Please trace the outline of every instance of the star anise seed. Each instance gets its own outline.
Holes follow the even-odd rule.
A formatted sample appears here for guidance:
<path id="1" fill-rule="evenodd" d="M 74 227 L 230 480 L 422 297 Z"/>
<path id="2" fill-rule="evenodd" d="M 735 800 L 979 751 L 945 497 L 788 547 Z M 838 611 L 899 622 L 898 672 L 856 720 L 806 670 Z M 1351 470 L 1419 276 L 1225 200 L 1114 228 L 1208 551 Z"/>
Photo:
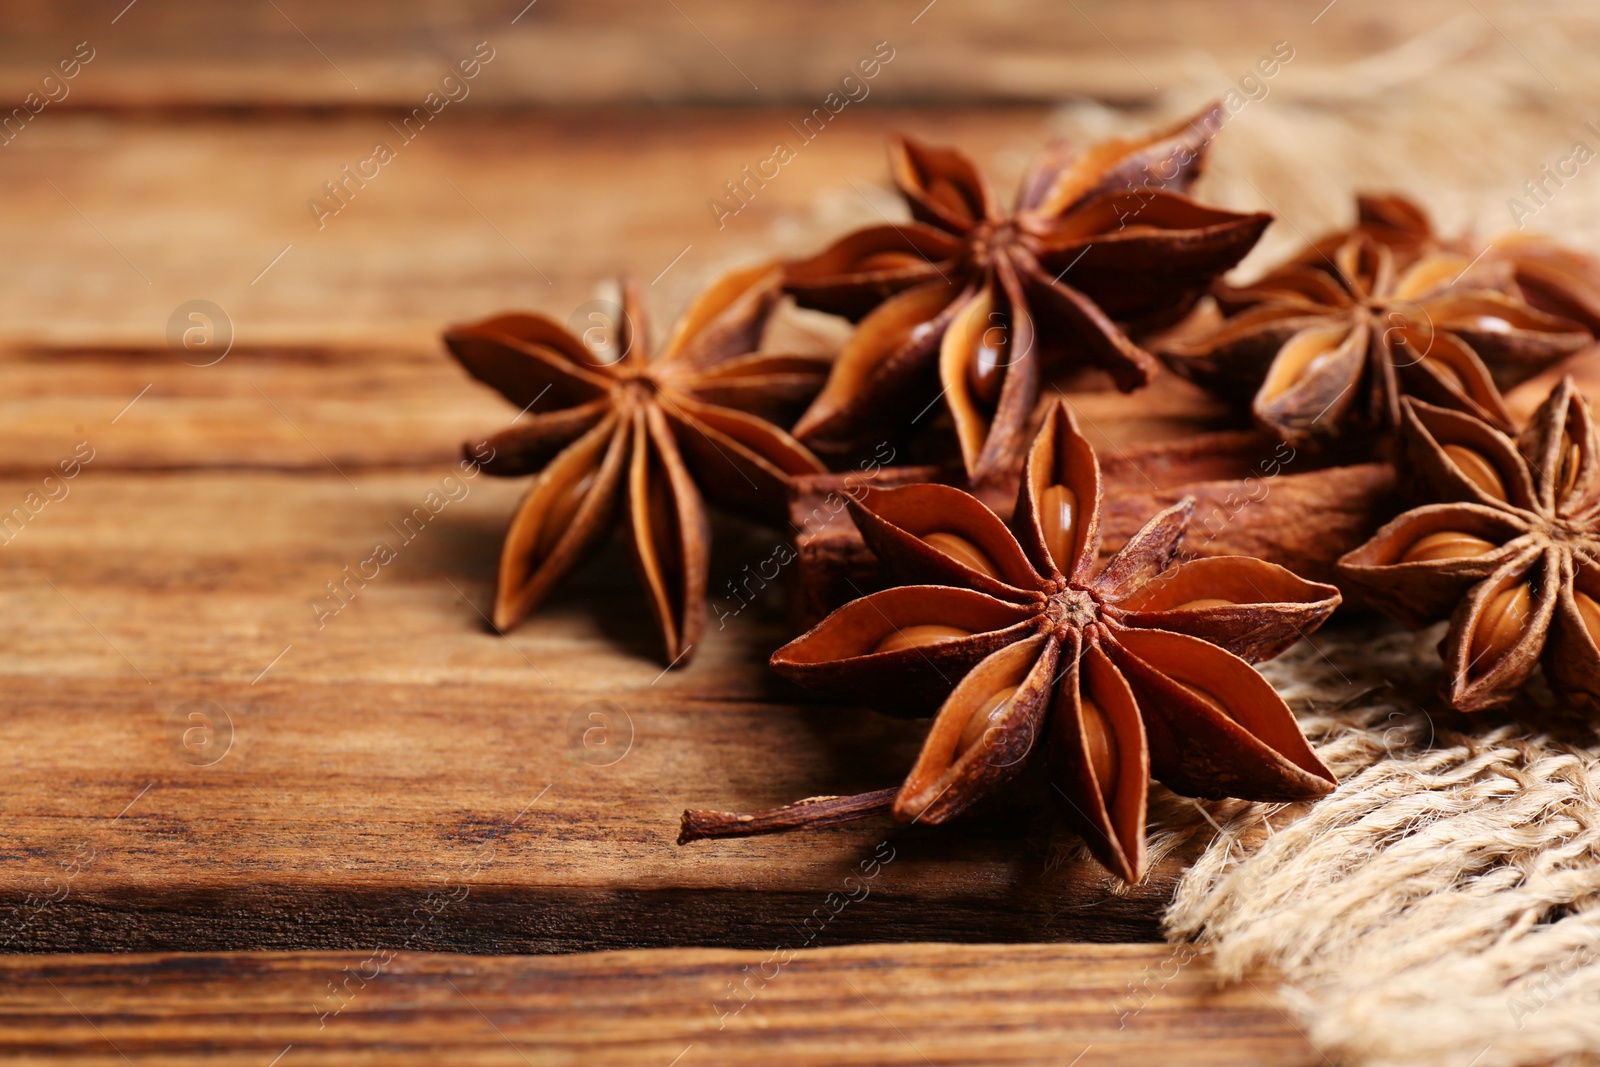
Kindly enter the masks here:
<path id="1" fill-rule="evenodd" d="M 854 600 L 772 656 L 776 671 L 828 696 L 866 703 L 892 715 L 936 715 L 917 761 L 897 793 L 817 799 L 754 815 L 686 811 L 680 842 L 831 824 L 887 810 L 902 821 L 945 822 L 1015 780 L 1034 759 L 1043 760 L 1053 787 L 1103 866 L 1130 882 L 1145 874 L 1145 803 L 1151 777 L 1186 796 L 1298 800 L 1329 792 L 1336 782 L 1303 738 L 1288 707 L 1250 663 L 1272 657 L 1324 622 L 1340 601 L 1335 588 L 1306 581 L 1280 567 L 1247 557 L 1213 557 L 1172 566 L 1192 510 L 1192 497 L 1157 515 L 1096 573 L 1101 495 L 1099 463 L 1064 403 L 1057 401 L 1027 455 L 1011 527 L 972 496 L 948 486 L 925 484 L 878 491 L 852 511 L 864 538 L 897 580 L 913 582 Z"/>
<path id="2" fill-rule="evenodd" d="M 686 664 L 704 626 L 709 537 L 701 491 L 721 506 L 783 526 L 789 477 L 826 470 L 820 461 L 769 418 L 787 422 L 819 389 L 830 361 L 824 357 L 757 352 L 763 329 L 781 294 L 781 271 L 765 265 L 724 275 L 693 302 L 658 357 L 650 359 L 644 313 L 635 284 L 625 281 L 614 359 L 604 360 L 564 327 L 538 314 L 506 314 L 446 331 L 445 344 L 466 369 L 523 410 L 544 409 L 485 440 L 468 442 L 463 453 L 493 475 L 539 473 L 516 511 L 503 546 L 493 622 L 501 632 L 513 628 L 587 555 L 611 534 L 621 504 L 638 572 L 663 635 L 668 663 Z"/>
<path id="3" fill-rule="evenodd" d="M 1014 209 L 1004 210 L 975 165 L 961 152 L 899 137 L 889 145 L 893 178 L 916 221 L 875 226 L 850 233 L 813 258 L 788 265 L 785 285 L 802 305 L 860 321 L 820 395 L 794 428 L 797 437 L 821 451 L 843 451 L 896 415 L 912 416 L 942 396 L 952 417 L 967 473 L 977 481 L 1015 464 L 1039 393 L 1042 369 L 1073 362 L 1104 368 L 1125 392 L 1148 383 L 1157 361 L 1131 340 L 1121 324 L 1146 325 L 1176 320 L 1214 278 L 1237 263 L 1259 238 L 1271 216 L 1208 209 L 1183 194 L 1199 172 L 1219 116 L 1215 107 L 1185 122 L 1140 139 L 1106 142 L 1078 155 L 1058 142 L 1024 179 Z"/>

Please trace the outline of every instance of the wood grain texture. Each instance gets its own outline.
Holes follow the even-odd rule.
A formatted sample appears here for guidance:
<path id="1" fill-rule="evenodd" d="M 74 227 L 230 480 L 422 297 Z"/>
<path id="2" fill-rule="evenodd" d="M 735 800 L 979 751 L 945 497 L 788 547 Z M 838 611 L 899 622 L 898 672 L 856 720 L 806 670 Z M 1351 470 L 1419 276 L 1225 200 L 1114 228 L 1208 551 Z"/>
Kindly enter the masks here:
<path id="1" fill-rule="evenodd" d="M 416 946 L 481 951 L 556 951 L 668 943 L 759 945 L 812 912 L 887 837 L 900 852 L 875 895 L 829 930 L 846 940 L 1082 938 L 1104 940 L 1154 937 L 1154 906 L 1170 892 L 1176 860 L 1129 896 L 1089 864 L 1045 872 L 1047 842 L 1026 817 L 1010 831 L 979 825 L 904 833 L 873 823 L 796 839 L 675 846 L 678 813 L 687 806 L 764 807 L 813 794 L 891 785 L 912 761 L 921 728 L 848 708 L 801 705 L 766 672 L 765 655 L 788 636 L 778 604 L 769 596 L 708 637 L 691 670 L 663 673 L 647 615 L 619 550 L 599 559 L 543 613 L 505 639 L 484 625 L 501 527 L 521 486 L 482 478 L 405 544 L 388 523 L 401 523 L 440 481 L 442 471 L 337 474 L 95 472 L 91 464 L 65 499 L 50 504 L 0 551 L 0 675 L 7 695 L 0 723 L 0 848 L 4 935 L 9 949 L 343 947 L 407 937 L 410 910 L 441 885 L 468 894 Z M 723 528 L 716 579 L 770 554 L 773 535 Z M 383 539 L 399 557 L 339 604 L 326 591 Z M 212 748 L 182 742 L 194 701 L 208 702 Z M 4 480 L 0 499 L 20 499 L 32 482 Z M 597 710 L 616 738 L 588 736 Z"/>
<path id="2" fill-rule="evenodd" d="M 803 951 L 787 961 L 767 951 L 632 951 L 557 958 L 482 957 L 406 953 L 390 958 L 366 953 L 0 957 L 0 1041 L 9 1062 L 69 1065 L 142 1063 L 247 1065 L 286 1064 L 665 1065 L 780 1063 L 789 1065 L 1068 1064 L 1298 1067 L 1323 1062 L 1282 1012 L 1269 974 L 1224 986 L 1201 956 L 1164 946 L 909 946 Z"/>
<path id="3" fill-rule="evenodd" d="M 444 113 L 412 142 L 402 142 L 384 114 L 338 113 L 311 119 L 274 114 L 244 124 L 215 116 L 173 119 L 44 111 L 22 137 L 0 148 L 0 181 L 15 191 L 0 207 L 15 263 L 0 291 L 4 340 L 53 353 L 117 346 L 168 355 L 172 367 L 189 370 L 168 350 L 168 321 L 182 304 L 204 298 L 223 309 L 240 350 L 287 344 L 310 354 L 331 343 L 377 350 L 433 350 L 443 327 L 508 308 L 537 309 L 563 321 L 628 271 L 647 284 L 647 303 L 660 329 L 717 273 L 779 255 L 801 254 L 880 210 L 904 216 L 885 190 L 884 135 L 897 127 L 966 143 L 982 158 L 1012 151 L 1001 180 L 1010 182 L 1047 137 L 1043 109 L 844 112 L 748 201 L 737 216 L 720 220 L 707 204 L 783 139 L 798 142 L 793 109 L 627 110 L 598 113 Z M 318 216 L 308 204 L 335 205 L 325 187 L 371 154 L 377 141 L 393 144 L 397 156 L 361 186 L 349 184 L 338 214 Z"/>
<path id="4" fill-rule="evenodd" d="M 497 430 L 517 414 L 496 393 L 470 385 L 457 365 L 430 346 L 382 348 L 283 345 L 267 348 L 239 347 L 213 366 L 187 365 L 166 348 L 65 350 L 18 347 L 0 353 L 0 413 L 5 441 L 0 470 L 22 476 L 46 472 L 84 440 L 96 453 L 88 466 L 96 472 L 115 470 L 250 469 L 338 474 L 372 468 L 446 467 L 461 456 L 461 440 L 474 429 Z"/>
<path id="5" fill-rule="evenodd" d="M 285 346 L 312 353 L 331 343 L 379 351 L 433 351 L 441 327 L 505 308 L 538 308 L 564 321 L 625 270 L 646 281 L 651 311 L 662 326 L 720 270 L 777 255 L 810 254 L 851 228 L 907 217 L 887 187 L 884 137 L 897 130 L 964 147 L 1005 194 L 1052 135 L 1086 139 L 1123 134 L 1175 118 L 1206 98 L 1198 94 L 1155 109 L 1118 113 L 1094 106 L 899 109 L 873 100 L 843 112 L 814 140 L 799 144 L 790 107 L 493 113 L 446 112 L 320 225 L 307 204 L 383 139 L 396 140 L 387 115 L 335 112 L 309 119 L 273 112 L 244 123 L 213 115 L 171 118 L 44 111 L 22 136 L 0 149 L 0 219 L 11 251 L 0 292 L 1 341 L 49 354 L 120 348 L 167 354 L 168 320 L 188 300 L 211 300 L 229 316 L 240 352 Z M 1242 112 L 1217 138 L 1200 195 L 1228 209 L 1273 211 L 1281 217 L 1245 266 L 1258 270 L 1351 216 L 1354 190 L 1395 189 L 1418 197 L 1451 233 L 1472 224 L 1485 234 L 1508 229 L 1507 199 L 1584 128 L 1569 115 L 1539 111 L 1490 126 L 1491 103 L 1464 92 L 1451 97 L 1474 138 L 1441 141 L 1426 123 L 1438 115 L 1430 97 L 1395 93 L 1378 105 L 1290 105 L 1273 97 Z M 1600 184 L 1571 184 L 1526 226 L 1600 243 Z M 796 142 L 796 157 L 721 224 L 708 202 L 727 196 L 725 184 L 769 157 L 777 140 Z M 1485 71 L 1468 65 L 1458 77 L 1485 79 Z"/>

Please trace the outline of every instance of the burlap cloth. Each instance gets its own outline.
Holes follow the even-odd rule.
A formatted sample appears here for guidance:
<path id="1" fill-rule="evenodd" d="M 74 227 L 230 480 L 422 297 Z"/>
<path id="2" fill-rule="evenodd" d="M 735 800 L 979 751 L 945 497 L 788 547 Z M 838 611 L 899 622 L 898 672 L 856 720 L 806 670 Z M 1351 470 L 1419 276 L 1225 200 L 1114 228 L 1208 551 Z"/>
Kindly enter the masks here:
<path id="1" fill-rule="evenodd" d="M 1569 714 L 1537 687 L 1512 709 L 1469 718 L 1442 711 L 1434 696 L 1440 670 L 1435 648 L 1442 626 L 1415 635 L 1378 621 L 1336 622 L 1264 668 L 1341 784 L 1335 794 L 1313 804 L 1197 803 L 1157 790 L 1151 819 L 1154 857 L 1201 833 L 1212 840 L 1182 879 L 1165 921 L 1170 938 L 1204 945 L 1225 976 L 1266 964 L 1282 971 L 1290 1004 L 1311 1043 L 1334 1063 L 1465 1067 L 1600 1062 L 1600 748 L 1588 719 Z"/>

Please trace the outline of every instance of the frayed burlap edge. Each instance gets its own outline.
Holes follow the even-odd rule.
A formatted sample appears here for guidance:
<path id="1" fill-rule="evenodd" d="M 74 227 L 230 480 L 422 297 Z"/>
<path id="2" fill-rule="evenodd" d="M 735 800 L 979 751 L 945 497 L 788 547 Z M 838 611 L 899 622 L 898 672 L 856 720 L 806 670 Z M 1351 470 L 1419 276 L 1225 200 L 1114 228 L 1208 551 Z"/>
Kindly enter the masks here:
<path id="1" fill-rule="evenodd" d="M 1556 1063 L 1600 1063 L 1600 752 L 1591 729 L 1545 696 L 1502 714 L 1469 718 L 1442 712 L 1432 695 L 1438 681 L 1437 629 L 1409 635 L 1382 623 L 1324 630 L 1263 670 L 1298 712 L 1305 732 L 1342 781 L 1336 793 L 1314 804 L 1272 805 L 1163 798 L 1151 843 L 1163 852 L 1202 832 L 1213 838 L 1180 882 L 1165 923 L 1172 940 L 1200 942 L 1226 977 L 1262 966 L 1276 967 L 1286 979 L 1285 993 L 1312 1044 L 1334 1063 L 1470 1067 Z"/>

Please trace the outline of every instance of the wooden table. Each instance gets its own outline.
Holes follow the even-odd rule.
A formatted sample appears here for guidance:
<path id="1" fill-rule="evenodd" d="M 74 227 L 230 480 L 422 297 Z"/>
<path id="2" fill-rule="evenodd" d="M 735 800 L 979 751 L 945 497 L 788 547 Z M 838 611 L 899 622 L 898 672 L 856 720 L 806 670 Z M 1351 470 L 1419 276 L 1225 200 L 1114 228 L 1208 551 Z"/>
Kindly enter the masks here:
<path id="1" fill-rule="evenodd" d="M 1394 163 L 1395 142 L 1421 106 L 1330 90 L 1374 52 L 1418 40 L 1510 85 L 1533 77 L 1478 30 L 1451 30 L 1454 7 L 1346 2 L 1327 16 L 1241 1 L 1213 19 L 1183 5 L 1012 5 L 996 23 L 981 5 L 798 5 L 754 12 L 725 0 L 659 6 L 325 5 L 284 1 L 243 15 L 194 4 L 13 4 L 0 50 L 0 98 L 19 100 L 84 39 L 95 56 L 0 152 L 6 266 L 0 298 L 0 558 L 0 946 L 0 1026 L 0 1049 L 37 1062 L 1070 1063 L 1319 1063 L 1262 974 L 1225 986 L 1193 952 L 1157 944 L 1159 915 L 1186 853 L 1130 892 L 1071 853 L 1071 838 L 1029 821 L 906 831 L 871 823 L 795 838 L 674 845 L 683 807 L 747 808 L 891 784 L 907 767 L 921 728 L 809 700 L 765 671 L 765 656 L 792 633 L 777 595 L 709 633 L 691 669 L 665 672 L 623 552 L 615 546 L 509 637 L 486 627 L 499 541 L 521 483 L 475 478 L 407 540 L 396 529 L 451 472 L 460 440 L 513 414 L 441 354 L 440 326 L 516 305 L 565 316 L 631 269 L 661 325 L 720 268 L 807 249 L 895 207 L 884 187 L 882 136 L 897 128 L 965 146 L 1006 188 L 1052 132 L 1124 132 L 1172 112 L 1168 96 L 1220 92 L 1280 37 L 1298 48 L 1267 104 L 1217 146 L 1213 200 L 1285 213 L 1263 256 L 1341 220 L 1350 187 L 1397 176 L 1421 191 L 1453 172 L 1447 151 Z M 874 86 L 731 219 L 707 206 L 881 39 L 897 49 Z M 496 48 L 468 100 L 448 106 L 333 215 L 307 207 L 483 39 Z M 1436 197 L 1449 221 L 1485 219 L 1572 123 L 1557 112 L 1522 118 L 1507 149 Z M 1190 399 L 1171 383 L 1137 403 L 1086 397 L 1102 446 L 1189 430 Z M 1308 184 L 1268 142 L 1288 112 L 1346 126 L 1342 171 Z M 712 590 L 772 551 L 774 533 L 720 520 Z M 814 930 L 805 925 L 863 858 L 893 848 L 869 895 Z M 384 539 L 399 558 L 339 601 L 329 592 Z M 830 325 L 798 316 L 787 339 L 821 345 Z M 785 950 L 796 954 L 748 996 L 735 988 Z M 216 330 L 211 349 L 174 342 L 192 325 Z M 1120 107 L 1050 108 L 1073 92 Z M 1579 214 L 1592 195 L 1578 190 L 1550 212 Z M 1573 41 L 1593 39 L 1586 16 L 1568 13 Z M 1505 26 L 1511 9 L 1485 2 L 1484 19 Z"/>
<path id="2" fill-rule="evenodd" d="M 768 953 L 686 949 L 627 951 L 569 956 L 468 956 L 406 952 L 386 961 L 363 952 L 0 957 L 0 1019 L 9 1053 L 51 1064 L 194 1063 L 238 1065 L 384 1063 L 515 1064 L 818 1064 L 1038 1063 L 1235 1065 L 1242 1062 L 1308 1066 L 1322 1062 L 1271 997 L 1268 975 L 1222 990 L 1205 964 L 1164 946 L 1010 946 L 908 945 L 803 951 L 782 967 Z"/>

